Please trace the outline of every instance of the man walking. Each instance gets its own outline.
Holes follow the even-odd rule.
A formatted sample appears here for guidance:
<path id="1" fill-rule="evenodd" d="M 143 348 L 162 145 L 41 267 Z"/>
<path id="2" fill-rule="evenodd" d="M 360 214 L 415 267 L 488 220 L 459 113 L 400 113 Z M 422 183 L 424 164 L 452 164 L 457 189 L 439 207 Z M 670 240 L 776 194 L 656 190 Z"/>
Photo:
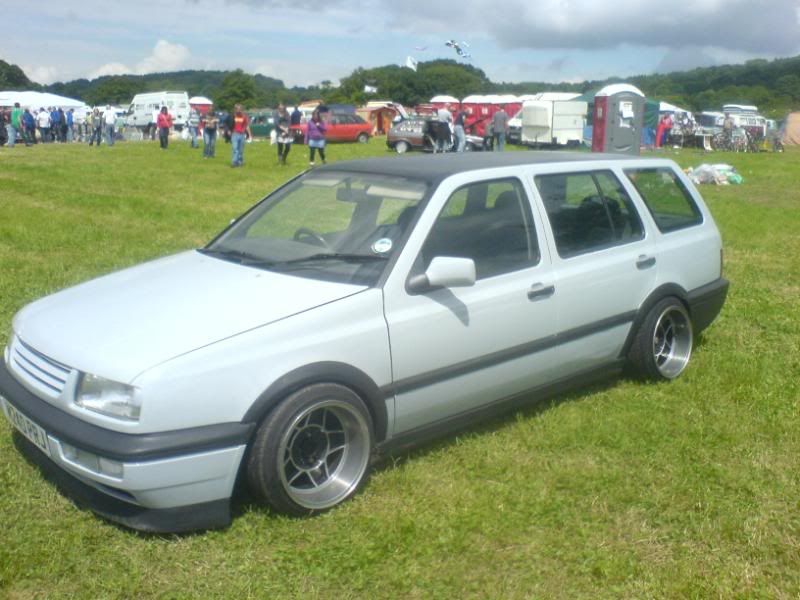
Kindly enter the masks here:
<path id="1" fill-rule="evenodd" d="M 245 138 L 252 138 L 248 116 L 243 112 L 241 104 L 236 104 L 234 108 L 231 139 L 232 151 L 232 167 L 239 167 L 243 166 L 243 154 Z"/>
<path id="2" fill-rule="evenodd" d="M 505 105 L 501 105 L 496 113 L 492 116 L 492 128 L 494 140 L 494 150 L 502 152 L 505 148 L 505 141 L 508 129 L 508 123 L 509 117 L 505 110 Z"/>
<path id="3" fill-rule="evenodd" d="M 41 107 L 37 115 L 37 124 L 39 128 L 40 135 L 42 143 L 50 143 L 50 126 L 51 120 L 50 113 Z"/>

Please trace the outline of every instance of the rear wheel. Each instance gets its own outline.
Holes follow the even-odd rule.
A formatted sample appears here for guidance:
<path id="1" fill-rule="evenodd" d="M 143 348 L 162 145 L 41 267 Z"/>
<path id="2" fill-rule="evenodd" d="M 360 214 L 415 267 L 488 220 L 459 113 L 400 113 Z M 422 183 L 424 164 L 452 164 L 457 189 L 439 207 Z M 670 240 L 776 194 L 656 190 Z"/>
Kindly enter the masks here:
<path id="1" fill-rule="evenodd" d="M 629 355 L 630 360 L 640 375 L 656 380 L 667 380 L 676 378 L 684 371 L 689 362 L 693 345 L 693 331 L 690 317 L 685 307 L 678 299 L 670 297 L 661 300 L 651 309 L 638 331 Z"/>
<path id="2" fill-rule="evenodd" d="M 410 148 L 410 145 L 405 141 L 398 141 L 395 145 L 394 147 L 395 151 L 399 154 L 403 154 L 407 152 Z"/>
<path id="3" fill-rule="evenodd" d="M 369 135 L 366 133 L 361 132 L 357 137 L 357 141 L 360 143 L 365 144 L 369 141 Z"/>
<path id="4" fill-rule="evenodd" d="M 351 497 L 366 479 L 373 442 L 373 426 L 369 412 L 360 397 L 348 388 L 337 384 L 315 384 L 295 392 L 268 415 L 257 431 L 247 464 L 247 477 L 252 490 L 278 512 L 293 515 L 303 515 L 331 508 Z"/>

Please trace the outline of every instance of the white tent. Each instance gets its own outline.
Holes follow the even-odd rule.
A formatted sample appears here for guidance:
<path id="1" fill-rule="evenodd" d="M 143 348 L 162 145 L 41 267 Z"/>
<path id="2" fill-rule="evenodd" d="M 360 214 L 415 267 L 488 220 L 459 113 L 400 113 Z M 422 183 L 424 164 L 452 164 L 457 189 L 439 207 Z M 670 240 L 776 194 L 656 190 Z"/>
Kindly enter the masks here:
<path id="1" fill-rule="evenodd" d="M 21 108 L 28 108 L 35 110 L 42 108 L 46 109 L 51 107 L 67 109 L 72 108 L 76 109 L 76 113 L 80 109 L 85 110 L 89 109 L 84 102 L 79 100 L 48 93 L 44 93 L 32 91 L 0 91 L 0 106 L 10 107 L 19 101 Z"/>
<path id="2" fill-rule="evenodd" d="M 659 113 L 690 113 L 690 111 L 681 108 L 666 102 L 660 100 L 659 109 Z"/>

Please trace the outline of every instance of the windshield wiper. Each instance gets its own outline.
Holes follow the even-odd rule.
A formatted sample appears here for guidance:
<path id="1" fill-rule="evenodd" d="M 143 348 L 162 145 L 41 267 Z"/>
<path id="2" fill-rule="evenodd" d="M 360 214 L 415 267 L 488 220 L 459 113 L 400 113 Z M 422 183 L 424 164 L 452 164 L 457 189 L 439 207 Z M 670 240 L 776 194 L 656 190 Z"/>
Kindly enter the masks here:
<path id="1" fill-rule="evenodd" d="M 202 248 L 197 250 L 202 254 L 215 257 L 244 265 L 253 266 L 262 266 L 267 267 L 276 264 L 272 261 L 266 260 L 239 250 L 231 249 L 214 249 Z"/>
<path id="2" fill-rule="evenodd" d="M 346 262 L 366 262 L 380 260 L 385 261 L 389 257 L 378 255 L 330 252 L 332 253 L 318 253 L 303 257 L 282 261 L 281 265 L 302 263 L 307 262 L 334 260 L 338 260 Z"/>

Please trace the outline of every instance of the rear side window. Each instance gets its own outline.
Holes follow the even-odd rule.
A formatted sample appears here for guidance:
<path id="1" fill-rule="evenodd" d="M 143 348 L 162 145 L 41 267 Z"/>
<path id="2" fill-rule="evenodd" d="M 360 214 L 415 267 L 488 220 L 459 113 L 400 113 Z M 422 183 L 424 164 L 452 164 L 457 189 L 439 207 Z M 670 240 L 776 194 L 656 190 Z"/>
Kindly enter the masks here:
<path id="1" fill-rule="evenodd" d="M 690 193 L 672 170 L 668 168 L 653 168 L 649 169 L 626 169 L 625 173 L 631 181 L 644 201 L 660 231 L 665 233 L 701 224 L 703 220 L 702 214 L 692 198 Z"/>
<path id="2" fill-rule="evenodd" d="M 554 236 L 559 257 L 566 258 L 643 239 L 643 229 L 641 221 L 630 198 L 615 175 L 610 171 L 588 172 L 545 175 L 536 176 L 534 181 L 545 206 Z"/>

